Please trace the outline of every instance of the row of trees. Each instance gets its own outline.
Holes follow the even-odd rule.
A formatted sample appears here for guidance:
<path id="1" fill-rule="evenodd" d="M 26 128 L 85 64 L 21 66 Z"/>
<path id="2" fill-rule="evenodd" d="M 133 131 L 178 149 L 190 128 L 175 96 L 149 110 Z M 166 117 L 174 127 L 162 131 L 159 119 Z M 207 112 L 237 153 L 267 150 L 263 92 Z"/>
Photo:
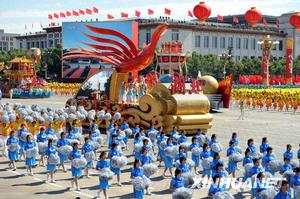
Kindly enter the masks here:
<path id="1" fill-rule="evenodd" d="M 202 55 L 198 53 L 194 52 L 191 56 L 187 58 L 188 75 L 196 77 L 200 70 L 202 75 L 212 75 L 218 79 L 222 79 L 223 75 L 223 70 L 225 62 L 216 55 Z M 254 75 L 261 74 L 261 65 L 262 67 L 261 59 L 257 58 L 252 59 L 243 59 L 240 61 L 235 61 L 231 59 L 226 62 L 226 74 L 235 73 L 235 80 L 237 80 L 239 75 Z M 42 68 L 46 68 L 47 76 L 52 78 L 56 77 L 60 79 L 62 70 L 62 47 L 58 46 L 57 48 L 50 48 L 42 51 Z M 270 75 L 285 75 L 286 60 L 283 58 L 278 60 L 272 59 L 270 62 Z M 0 62 L 4 62 L 5 66 L 8 66 L 8 62 L 14 58 L 22 56 L 26 56 L 27 52 L 26 50 L 21 50 L 17 49 L 12 51 L 4 52 L 0 52 Z M 294 60 L 293 74 L 300 74 L 300 56 Z M 154 62 L 140 74 L 146 74 L 150 71 L 155 69 L 155 67 L 157 60 L 154 60 Z M 44 76 L 45 71 L 41 70 L 40 75 Z"/>
<path id="2" fill-rule="evenodd" d="M 225 61 L 219 58 L 215 55 L 202 55 L 194 52 L 191 56 L 187 58 L 188 73 L 195 78 L 200 70 L 202 75 L 212 75 L 218 79 L 222 79 L 223 75 L 223 70 Z M 261 59 L 257 58 L 251 59 L 247 58 L 246 60 L 245 58 L 240 61 L 234 61 L 231 59 L 226 62 L 226 74 L 235 73 L 235 80 L 237 80 L 239 75 L 257 75 L 261 74 L 262 63 Z M 286 67 L 286 62 L 285 58 L 277 59 L 279 60 L 273 59 L 270 60 L 270 75 L 285 75 Z M 300 74 L 300 56 L 294 60 L 293 71 L 294 74 Z"/>

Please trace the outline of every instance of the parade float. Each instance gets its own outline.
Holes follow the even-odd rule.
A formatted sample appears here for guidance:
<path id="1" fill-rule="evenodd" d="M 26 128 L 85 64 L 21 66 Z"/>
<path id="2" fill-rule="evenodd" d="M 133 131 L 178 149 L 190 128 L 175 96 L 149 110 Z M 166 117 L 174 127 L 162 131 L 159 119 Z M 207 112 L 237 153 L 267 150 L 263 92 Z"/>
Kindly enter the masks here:
<path id="1" fill-rule="evenodd" d="M 99 58 L 113 66 L 112 68 L 103 70 L 98 73 L 98 78 L 91 77 L 83 83 L 80 90 L 75 97 L 67 101 L 67 106 L 82 106 L 87 110 L 103 110 L 112 116 L 117 112 L 121 113 L 121 120 L 127 120 L 130 125 L 138 124 L 148 129 L 152 124 L 156 129 L 163 127 L 164 131 L 171 131 L 172 127 L 176 126 L 178 130 L 186 130 L 190 132 L 200 128 L 204 131 L 211 128 L 213 117 L 210 111 L 211 109 L 210 102 L 204 91 L 214 95 L 220 92 L 226 92 L 230 98 L 232 78 L 226 79 L 224 83 L 219 84 L 214 78 L 209 76 L 196 79 L 187 79 L 182 73 L 181 68 L 185 58 L 175 61 L 176 58 L 173 58 L 174 62 L 180 63 L 171 65 L 171 69 L 167 68 L 170 73 L 170 83 L 160 83 L 160 73 L 165 69 L 161 67 L 160 72 L 154 71 L 149 72 L 144 76 L 139 75 L 139 72 L 148 67 L 152 62 L 155 56 L 156 47 L 159 39 L 164 33 L 169 26 L 166 24 L 161 24 L 156 29 L 152 37 L 151 43 L 147 45 L 141 50 L 136 47 L 127 37 L 116 31 L 102 28 L 97 28 L 87 25 L 85 26 L 88 30 L 98 34 L 99 37 L 92 36 L 84 33 L 95 42 L 100 42 L 114 45 L 114 47 L 109 47 L 102 45 L 87 43 L 85 45 L 95 50 L 83 49 L 75 54 L 69 54 L 66 56 L 85 56 Z M 106 34 L 114 35 L 120 40 L 124 41 L 125 45 L 119 42 L 108 39 L 100 38 Z M 180 55 L 184 58 L 182 51 L 177 49 L 173 57 Z M 106 77 L 106 82 L 94 82 L 101 77 Z M 99 122 L 105 123 L 104 118 L 98 118 Z M 160 53 L 169 54 L 165 51 L 160 51 Z M 229 85 L 230 89 L 222 89 Z M 173 66 L 177 68 L 177 71 L 172 68 Z M 212 84 L 212 79 L 217 82 Z M 174 46 L 181 46 L 178 43 Z"/>
<path id="2" fill-rule="evenodd" d="M 12 98 L 46 98 L 51 96 L 51 92 L 45 80 L 41 78 L 38 78 L 37 73 L 39 67 L 41 50 L 37 48 L 30 50 L 28 54 L 32 59 L 29 59 L 25 57 L 17 57 L 10 61 L 8 69 L 5 72 L 5 77 L 6 81 L 3 87 L 4 92 L 7 97 L 12 94 Z"/>

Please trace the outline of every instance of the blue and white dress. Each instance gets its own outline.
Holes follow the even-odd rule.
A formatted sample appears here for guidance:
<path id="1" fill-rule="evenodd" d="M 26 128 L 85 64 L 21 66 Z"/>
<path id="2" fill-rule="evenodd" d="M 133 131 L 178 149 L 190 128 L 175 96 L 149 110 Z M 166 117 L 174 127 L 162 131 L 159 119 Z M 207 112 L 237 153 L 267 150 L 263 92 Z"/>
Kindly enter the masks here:
<path id="1" fill-rule="evenodd" d="M 47 147 L 46 152 L 47 157 L 48 155 L 47 162 L 47 171 L 53 171 L 57 170 L 57 165 L 55 164 L 49 164 L 49 158 L 50 154 L 56 154 L 57 152 L 56 147 L 54 146 L 49 146 L 51 147 Z"/>
<path id="2" fill-rule="evenodd" d="M 294 187 L 294 190 L 295 190 L 296 187 L 299 191 L 300 187 L 300 176 L 296 174 L 297 175 L 294 175 L 291 179 L 291 183 Z M 300 196 L 295 194 L 297 193 L 294 191 L 294 193 L 294 199 L 298 199 Z"/>
<path id="3" fill-rule="evenodd" d="M 89 143 L 87 143 L 82 146 L 82 150 L 84 154 L 87 153 L 91 152 L 92 150 L 93 152 L 93 146 Z M 92 168 L 93 166 L 93 161 L 91 160 L 87 162 L 87 168 Z"/>
<path id="4" fill-rule="evenodd" d="M 174 160 L 173 158 L 165 154 L 164 163 L 166 168 L 173 168 L 173 164 Z M 167 143 L 166 148 L 169 147 L 173 146 L 173 144 L 168 144 Z"/>
<path id="5" fill-rule="evenodd" d="M 226 187 L 226 184 L 221 185 L 223 184 L 218 184 L 212 183 L 209 189 L 209 192 L 212 196 L 219 192 L 224 192 Z"/>
<path id="6" fill-rule="evenodd" d="M 96 168 L 97 170 L 106 168 L 110 168 L 110 160 L 108 159 L 102 160 L 102 159 L 98 161 L 96 165 Z M 107 189 L 105 190 L 109 189 L 109 185 L 108 180 L 101 179 L 99 176 L 99 188 L 100 190 Z"/>
<path id="7" fill-rule="evenodd" d="M 183 152 L 181 152 L 177 154 L 175 159 L 176 161 L 180 159 L 182 157 L 188 158 L 187 157 L 187 153 Z"/>
<path id="8" fill-rule="evenodd" d="M 8 146 L 8 157 L 10 161 L 14 161 L 18 160 L 18 150 L 12 151 L 11 152 Z M 13 144 L 19 144 L 19 139 L 15 137 L 10 137 L 7 139 L 7 143 L 8 145 Z"/>
<path id="9" fill-rule="evenodd" d="M 287 158 L 291 160 L 293 159 L 293 151 L 285 151 L 283 155 L 283 158 Z"/>
<path id="10" fill-rule="evenodd" d="M 265 153 L 267 149 L 269 146 L 269 144 L 267 143 L 262 143 L 260 146 L 260 151 L 261 153 Z"/>
<path id="11" fill-rule="evenodd" d="M 140 132 L 140 128 L 139 127 L 135 127 L 132 131 L 132 132 L 134 136 L 138 133 Z"/>
<path id="12" fill-rule="evenodd" d="M 57 145 L 60 147 L 64 146 L 68 144 L 68 142 L 66 138 L 61 138 L 57 141 Z M 67 156 L 60 153 L 58 153 L 58 154 L 60 158 L 60 163 L 63 163 L 68 160 L 68 157 Z"/>
<path id="13" fill-rule="evenodd" d="M 71 170 L 73 178 L 74 177 L 80 177 L 82 174 L 82 168 L 75 168 L 72 164 Z M 72 159 L 81 158 L 81 151 L 79 150 L 73 150 L 70 155 L 70 156 Z"/>
<path id="14" fill-rule="evenodd" d="M 202 151 L 200 155 L 200 158 L 205 159 L 211 157 L 211 151 Z M 210 176 L 211 174 L 211 169 L 209 168 L 205 168 L 204 170 L 203 168 L 202 175 L 206 175 Z"/>
<path id="15" fill-rule="evenodd" d="M 53 135 L 54 137 L 55 133 L 55 132 L 53 128 L 48 128 L 45 132 L 46 135 Z"/>
<path id="16" fill-rule="evenodd" d="M 46 133 L 42 132 L 44 133 L 39 133 L 37 136 L 37 141 L 41 143 L 46 142 L 47 138 L 47 137 Z M 39 149 L 39 154 L 40 156 L 44 156 L 46 153 L 46 151 L 40 151 Z"/>
<path id="17" fill-rule="evenodd" d="M 19 150 L 19 154 L 23 154 L 24 152 L 24 147 L 26 142 L 21 139 L 19 139 L 19 143 L 20 149 Z M 25 129 L 20 129 L 18 132 L 18 137 L 20 138 L 23 133 L 28 133 L 26 132 L 30 133 L 29 132 L 28 130 L 24 128 Z"/>
<path id="18" fill-rule="evenodd" d="M 184 179 L 181 177 L 177 178 L 179 177 L 176 177 L 172 178 L 172 179 L 170 183 L 173 188 L 176 189 L 183 187 L 184 187 L 185 183 L 184 184 Z"/>
<path id="19" fill-rule="evenodd" d="M 136 177 L 142 177 L 144 174 L 144 169 L 141 167 L 137 168 L 132 168 L 131 173 L 131 177 L 135 178 Z M 143 199 L 144 197 L 144 190 L 136 190 L 134 187 L 133 190 L 134 198 L 139 199 Z"/>
<path id="20" fill-rule="evenodd" d="M 247 155 L 248 156 L 244 156 L 243 161 L 243 166 L 245 166 L 247 164 L 253 163 L 253 160 L 251 156 Z M 249 176 L 249 172 L 248 174 L 245 170 L 244 175 L 244 176 L 243 180 L 246 181 Z"/>
<path id="21" fill-rule="evenodd" d="M 228 171 L 229 173 L 233 173 L 235 172 L 237 167 L 237 163 L 236 163 L 232 161 L 228 160 Z M 235 153 L 235 148 L 233 147 L 229 147 L 227 150 L 227 155 L 228 157 L 233 154 Z"/>
<path id="22" fill-rule="evenodd" d="M 35 157 L 30 157 L 32 158 L 26 157 L 25 164 L 27 166 L 35 166 L 36 162 Z M 31 142 L 25 142 L 24 147 L 25 151 L 33 148 L 36 147 L 36 143 L 33 141 L 29 141 Z"/>
<path id="23" fill-rule="evenodd" d="M 200 163 L 200 154 L 198 155 L 194 155 L 192 152 L 192 160 L 194 161 L 195 165 L 195 167 L 199 167 Z M 200 144 L 196 142 L 195 142 L 191 144 L 189 148 L 191 152 L 194 148 L 199 148 L 200 150 Z"/>
<path id="24" fill-rule="evenodd" d="M 165 158 L 165 155 L 163 150 L 160 146 L 160 143 L 164 141 L 167 142 L 168 137 L 167 136 L 163 136 L 162 138 L 162 136 L 158 136 L 157 139 L 157 143 L 159 147 L 158 148 L 158 153 L 160 158 L 163 159 Z"/>
<path id="25" fill-rule="evenodd" d="M 177 169 L 179 169 L 183 172 L 181 173 L 186 173 L 190 172 L 190 168 L 189 165 L 185 164 L 180 164 L 182 163 L 178 164 Z"/>
<path id="26" fill-rule="evenodd" d="M 265 171 L 269 172 L 273 175 L 275 175 L 275 172 L 269 168 L 269 162 L 276 159 L 274 155 L 272 154 L 267 153 L 262 159 L 262 164 L 265 170 Z"/>
<path id="27" fill-rule="evenodd" d="M 111 157 L 111 158 L 115 156 L 121 156 L 120 152 L 117 150 L 110 150 L 109 153 L 109 157 Z M 111 171 L 116 175 L 120 175 L 121 173 L 121 172 L 120 168 L 113 168 L 111 165 Z"/>
<path id="28" fill-rule="evenodd" d="M 149 164 L 153 161 L 152 160 L 151 156 L 147 155 L 142 155 L 141 154 L 140 159 L 142 165 Z"/>
<path id="29" fill-rule="evenodd" d="M 186 142 L 187 142 L 187 137 L 185 136 L 180 136 L 178 140 L 178 144 L 180 144 Z"/>

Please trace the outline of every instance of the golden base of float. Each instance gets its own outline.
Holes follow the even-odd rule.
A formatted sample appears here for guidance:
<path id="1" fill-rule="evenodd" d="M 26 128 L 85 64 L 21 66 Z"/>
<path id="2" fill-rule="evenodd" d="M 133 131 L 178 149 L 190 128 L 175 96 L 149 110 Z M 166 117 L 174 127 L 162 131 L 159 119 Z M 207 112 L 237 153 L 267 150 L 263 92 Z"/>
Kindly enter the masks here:
<path id="1" fill-rule="evenodd" d="M 210 103 L 207 97 L 203 94 L 172 94 L 168 88 L 168 84 L 159 84 L 152 90 L 151 94 L 147 94 L 139 99 L 138 105 L 136 107 L 128 108 L 122 111 L 118 105 L 112 107 L 112 111 L 120 111 L 123 118 L 127 120 L 129 124 L 133 125 L 138 124 L 145 127 L 145 128 L 149 128 L 152 123 L 156 129 L 163 127 L 165 132 L 170 132 L 173 126 L 176 126 L 178 130 L 185 130 L 190 132 L 195 130 L 200 129 L 204 131 L 212 127 L 213 116 L 209 113 L 210 109 Z"/>

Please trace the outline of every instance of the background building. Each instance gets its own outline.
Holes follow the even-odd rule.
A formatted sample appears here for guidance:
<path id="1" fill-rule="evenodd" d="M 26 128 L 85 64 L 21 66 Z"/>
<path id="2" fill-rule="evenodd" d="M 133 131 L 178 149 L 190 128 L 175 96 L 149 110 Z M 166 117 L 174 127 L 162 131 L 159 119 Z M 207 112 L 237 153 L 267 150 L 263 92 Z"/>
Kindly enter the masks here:
<path id="1" fill-rule="evenodd" d="M 166 33 L 160 40 L 158 44 L 160 48 L 161 42 L 170 41 L 182 41 L 184 50 L 190 53 L 195 52 L 203 54 L 212 54 L 217 55 L 221 54 L 226 50 L 231 49 L 235 60 L 240 60 L 243 58 L 248 58 L 261 57 L 262 53 L 261 49 L 257 43 L 263 36 L 270 35 L 273 40 L 279 41 L 279 45 L 273 50 L 272 55 L 273 58 L 281 58 L 285 56 L 286 44 L 286 38 L 293 38 L 294 46 L 294 57 L 299 56 L 300 54 L 300 32 L 295 31 L 289 23 L 288 23 L 291 13 L 287 13 L 280 16 L 268 16 L 264 15 L 263 17 L 267 22 L 267 24 L 259 23 L 256 28 L 249 27 L 247 23 L 244 19 L 244 15 L 234 15 L 239 20 L 237 24 L 233 23 L 233 16 L 224 16 L 221 22 L 215 17 L 209 18 L 206 23 L 201 24 L 196 20 L 188 21 L 174 20 L 167 17 L 161 17 L 157 19 L 126 19 L 129 20 L 136 20 L 139 24 L 139 46 L 140 48 L 149 43 L 157 25 L 160 23 L 166 22 L 170 24 L 170 26 Z M 44 28 L 42 32 L 41 32 L 19 36 L 16 37 L 17 41 L 17 47 L 23 49 L 29 49 L 33 47 L 45 48 L 54 47 L 62 43 L 62 31 L 61 26 L 51 26 Z M 277 19 L 279 19 L 279 28 L 276 24 Z"/>
<path id="2" fill-rule="evenodd" d="M 17 43 L 17 41 L 15 37 L 19 35 L 20 34 L 10 33 L 5 33 L 3 29 L 0 29 L 0 52 L 3 51 L 7 51 L 12 50 L 18 48 Z"/>

